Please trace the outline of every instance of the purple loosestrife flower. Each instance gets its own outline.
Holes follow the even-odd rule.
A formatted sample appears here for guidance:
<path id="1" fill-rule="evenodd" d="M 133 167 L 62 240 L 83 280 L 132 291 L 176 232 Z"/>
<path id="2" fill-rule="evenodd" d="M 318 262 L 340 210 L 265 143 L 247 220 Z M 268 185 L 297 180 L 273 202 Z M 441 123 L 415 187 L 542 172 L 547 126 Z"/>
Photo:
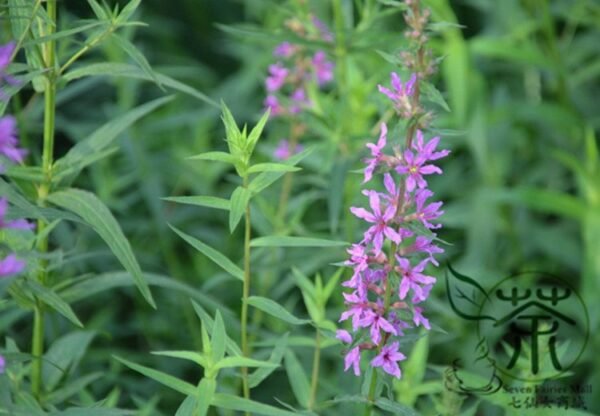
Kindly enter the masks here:
<path id="1" fill-rule="evenodd" d="M 291 114 L 297 114 L 301 112 L 303 108 L 311 107 L 311 102 L 307 97 L 304 88 L 298 88 L 291 94 L 290 99 L 292 103 L 289 110 Z"/>
<path id="2" fill-rule="evenodd" d="M 360 361 L 361 357 L 360 352 L 360 347 L 356 346 L 347 353 L 345 357 L 345 366 L 344 371 L 347 371 L 352 365 L 355 376 L 359 376 L 361 374 L 360 369 Z"/>
<path id="3" fill-rule="evenodd" d="M 8 202 L 6 198 L 0 198 L 0 229 L 4 228 L 23 229 L 32 229 L 36 226 L 23 219 L 19 219 L 11 221 L 5 220 L 6 213 L 8 209 Z"/>
<path id="4" fill-rule="evenodd" d="M 409 150 L 406 150 L 403 155 L 404 156 L 401 164 L 396 167 L 396 171 L 400 174 L 407 174 L 406 183 L 406 190 L 411 193 L 416 187 L 420 188 L 424 188 L 427 186 L 427 182 L 423 177 L 423 175 L 429 175 L 435 173 L 441 175 L 442 171 L 439 167 L 430 164 L 426 164 L 427 158 L 423 155 L 419 153 L 415 154 Z"/>
<path id="5" fill-rule="evenodd" d="M 1 355 L 0 356 L 0 374 L 3 374 L 5 370 L 6 364 L 5 358 Z"/>
<path id="6" fill-rule="evenodd" d="M 0 46 L 0 83 L 4 81 L 10 84 L 14 84 L 17 82 L 13 78 L 6 74 L 6 70 L 11 62 L 11 58 L 14 52 L 16 46 L 15 42 L 9 42 L 8 44 Z"/>
<path id="7" fill-rule="evenodd" d="M 282 139 L 279 143 L 274 152 L 273 155 L 276 159 L 281 160 L 286 160 L 294 154 L 301 152 L 303 150 L 303 146 L 297 144 L 292 150 L 290 142 L 286 139 Z"/>
<path id="8" fill-rule="evenodd" d="M 352 342 L 352 338 L 349 332 L 345 330 L 337 330 L 336 333 L 336 338 L 338 339 L 344 343 L 351 344 Z"/>
<path id="9" fill-rule="evenodd" d="M 426 200 L 434 194 L 428 189 L 417 190 L 415 197 L 416 211 L 415 216 L 426 228 L 433 229 L 441 228 L 441 224 L 434 225 L 429 222 L 431 220 L 435 220 L 444 213 L 438 209 L 444 204 L 441 202 L 436 202 L 425 205 Z"/>
<path id="10" fill-rule="evenodd" d="M 433 244 L 433 240 L 427 237 L 423 236 L 417 236 L 414 243 L 408 248 L 407 252 L 412 253 L 416 252 L 427 253 L 429 261 L 435 266 L 439 266 L 439 264 L 433 255 L 444 253 L 444 250 L 437 245 Z"/>
<path id="11" fill-rule="evenodd" d="M 328 61 L 325 52 L 321 51 L 317 51 L 312 59 L 312 63 L 316 77 L 318 85 L 322 86 L 333 80 L 333 71 L 334 65 L 332 62 Z"/>
<path id="12" fill-rule="evenodd" d="M 15 117 L 10 116 L 0 117 L 0 155 L 3 155 L 13 162 L 22 163 L 27 151 L 23 149 L 19 148 L 19 142 L 17 136 L 17 130 Z M 1 164 L 0 169 L 1 171 Z"/>
<path id="13" fill-rule="evenodd" d="M 362 318 L 360 319 L 359 324 L 360 327 L 366 327 L 370 328 L 370 335 L 373 342 L 377 345 L 379 345 L 381 338 L 381 331 L 383 331 L 394 335 L 398 335 L 397 331 L 392 324 L 379 314 L 368 308 L 364 313 Z"/>
<path id="14" fill-rule="evenodd" d="M 389 225 L 396 214 L 396 206 L 390 204 L 382 210 L 380 197 L 378 193 L 373 191 L 369 193 L 369 199 L 372 213 L 363 208 L 355 207 L 350 208 L 352 213 L 359 218 L 363 219 L 369 223 L 373 224 L 364 234 L 364 242 L 372 242 L 376 253 L 381 252 L 385 236 L 398 245 L 401 240 L 400 234 Z"/>
<path id="15" fill-rule="evenodd" d="M 397 378 L 401 378 L 401 371 L 398 365 L 398 362 L 404 360 L 406 357 L 402 353 L 398 351 L 399 346 L 399 342 L 393 342 L 393 343 L 382 348 L 380 353 L 370 362 L 373 367 L 382 367 L 385 372 Z"/>
<path id="16" fill-rule="evenodd" d="M 393 91 L 381 85 L 378 85 L 378 90 L 392 100 L 396 109 L 403 117 L 408 118 L 412 117 L 415 111 L 411 100 L 415 92 L 415 86 L 417 79 L 416 74 L 412 74 L 409 80 L 406 84 L 403 84 L 397 73 L 392 72 L 391 77 L 391 84 Z"/>
<path id="17" fill-rule="evenodd" d="M 429 321 L 429 320 L 422 315 L 423 308 L 414 306 L 413 317 L 413 321 L 416 326 L 420 325 L 424 327 L 428 330 L 432 329 L 431 328 Z"/>
<path id="18" fill-rule="evenodd" d="M 404 300 L 411 289 L 413 293 L 413 302 L 417 303 L 426 299 L 430 289 L 430 286 L 437 280 L 433 277 L 429 276 L 423 274 L 424 269 L 429 260 L 425 259 L 415 266 L 412 267 L 409 260 L 400 256 L 396 256 L 397 259 L 399 272 L 401 276 L 401 279 L 399 287 L 399 299 Z"/>
<path id="19" fill-rule="evenodd" d="M 286 111 L 285 110 L 281 105 L 277 97 L 273 95 L 269 95 L 264 99 L 264 104 L 265 108 L 270 110 L 270 116 L 277 116 L 282 114 Z"/>
<path id="20" fill-rule="evenodd" d="M 333 42 L 334 38 L 334 37 L 327 25 L 322 21 L 318 18 L 312 14 L 311 19 L 313 26 L 317 29 L 322 40 L 326 41 L 327 42 Z"/>
<path id="21" fill-rule="evenodd" d="M 421 130 L 417 130 L 416 134 L 416 138 L 412 145 L 413 149 L 417 151 L 420 155 L 428 160 L 436 160 L 447 156 L 451 152 L 448 150 L 442 150 L 437 152 L 435 151 L 440 140 L 439 136 L 434 137 L 428 142 L 424 145 L 424 138 L 423 134 Z"/>
<path id="22" fill-rule="evenodd" d="M 275 47 L 273 54 L 278 57 L 288 58 L 292 56 L 296 53 L 297 49 L 298 48 L 294 45 L 286 41 L 287 42 L 283 42 Z"/>
<path id="23" fill-rule="evenodd" d="M 280 63 L 276 63 L 269 66 L 269 75 L 266 79 L 265 84 L 267 91 L 270 93 L 277 91 L 283 86 L 290 71 Z"/>
<path id="24" fill-rule="evenodd" d="M 346 321 L 348 318 L 352 318 L 352 322 L 353 330 L 356 331 L 360 326 L 360 321 L 366 309 L 365 299 L 360 297 L 355 293 L 347 294 L 349 293 L 344 293 L 345 303 L 350 307 L 344 312 L 343 312 L 338 322 Z"/>
<path id="25" fill-rule="evenodd" d="M 21 272 L 25 269 L 25 262 L 21 260 L 17 259 L 16 254 L 9 254 L 7 257 L 0 261 L 0 277 L 6 277 L 11 276 L 17 274 Z"/>
<path id="26" fill-rule="evenodd" d="M 372 157 L 365 160 L 365 162 L 367 165 L 364 170 L 364 179 L 363 184 L 371 180 L 373 173 L 377 167 L 381 163 L 383 156 L 383 149 L 386 145 L 387 139 L 387 126 L 385 123 L 381 123 L 381 129 L 379 138 L 377 144 L 367 143 L 366 146 L 370 149 Z"/>

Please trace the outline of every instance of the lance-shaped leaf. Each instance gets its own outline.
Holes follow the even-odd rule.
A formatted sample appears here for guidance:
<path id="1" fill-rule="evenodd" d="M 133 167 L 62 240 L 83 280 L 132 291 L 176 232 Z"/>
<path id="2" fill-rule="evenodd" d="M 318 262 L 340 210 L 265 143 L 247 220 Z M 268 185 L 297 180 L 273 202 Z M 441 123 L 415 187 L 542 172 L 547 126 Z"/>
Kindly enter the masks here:
<path id="1" fill-rule="evenodd" d="M 83 325 L 72 310 L 69 304 L 64 301 L 60 296 L 50 289 L 43 286 L 31 279 L 25 281 L 25 287 L 28 289 L 45 304 L 49 306 L 77 326 L 83 328 Z"/>
<path id="2" fill-rule="evenodd" d="M 464 319 L 471 320 L 481 320 L 486 319 L 496 321 L 493 317 L 480 314 L 481 305 L 488 296 L 486 292 L 480 284 L 475 280 L 465 275 L 458 273 L 448 262 L 448 268 L 446 272 L 447 295 L 452 308 L 456 314 Z"/>
<path id="3" fill-rule="evenodd" d="M 148 303 L 155 308 L 156 307 L 149 288 L 129 242 L 123 233 L 119 225 L 107 207 L 93 194 L 89 192 L 77 189 L 69 189 L 51 194 L 48 198 L 50 202 L 76 214 L 84 220 L 91 228 L 95 230 L 106 243 L 124 267 L 130 273 L 138 288 Z"/>
<path id="4" fill-rule="evenodd" d="M 163 200 L 173 202 L 184 204 L 199 206 L 223 210 L 230 210 L 230 201 L 226 199 L 222 198 L 215 197 L 209 196 L 180 196 L 178 197 L 166 197 L 162 198 Z"/>
<path id="5" fill-rule="evenodd" d="M 293 325 L 300 325 L 307 324 L 311 322 L 310 320 L 299 319 L 286 310 L 283 306 L 272 300 L 264 297 L 256 296 L 252 296 L 248 298 L 248 303 L 254 307 L 263 311 L 264 312 Z"/>
<path id="6" fill-rule="evenodd" d="M 201 241 L 185 233 L 170 225 L 169 226 L 170 228 L 193 247 L 205 255 L 222 268 L 233 276 L 242 281 L 244 280 L 244 274 L 241 268 L 240 268 L 224 255 Z"/>
<path id="7" fill-rule="evenodd" d="M 237 187 L 232 194 L 230 203 L 230 207 L 229 224 L 230 231 L 232 234 L 245 211 L 250 201 L 251 193 L 247 188 L 241 187 Z"/>
<path id="8" fill-rule="evenodd" d="M 310 386 L 308 378 L 305 372 L 297 358 L 291 350 L 287 350 L 285 354 L 285 367 L 292 390 L 297 400 L 303 407 L 307 408 L 309 403 L 310 395 Z"/>
<path id="9" fill-rule="evenodd" d="M 253 152 L 256 144 L 261 135 L 264 128 L 269 118 L 270 108 L 266 111 L 247 137 L 246 148 L 247 155 L 250 156 Z"/>
<path id="10" fill-rule="evenodd" d="M 269 358 L 268 362 L 275 365 L 272 367 L 261 367 L 254 371 L 248 378 L 249 388 L 255 388 L 271 374 L 273 373 L 280 364 L 287 347 L 288 341 L 288 332 L 282 337 L 278 338 Z"/>
<path id="11" fill-rule="evenodd" d="M 163 372 L 137 364 L 117 356 L 113 356 L 114 358 L 130 368 L 140 373 L 145 376 L 154 380 L 174 390 L 186 395 L 196 396 L 196 387 L 191 384 Z"/>

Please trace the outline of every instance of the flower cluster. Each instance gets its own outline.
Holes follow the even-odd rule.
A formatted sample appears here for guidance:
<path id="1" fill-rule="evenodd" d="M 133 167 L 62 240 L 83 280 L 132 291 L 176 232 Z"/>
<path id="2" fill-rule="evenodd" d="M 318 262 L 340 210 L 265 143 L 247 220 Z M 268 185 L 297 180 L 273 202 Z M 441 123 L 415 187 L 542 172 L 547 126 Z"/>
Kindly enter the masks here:
<path id="1" fill-rule="evenodd" d="M 437 221 L 442 214 L 442 202 L 432 200 L 434 195 L 427 185 L 431 175 L 439 175 L 443 171 L 434 162 L 449 155 L 449 150 L 438 150 L 440 137 L 425 138 L 423 117 L 424 113 L 419 101 L 419 84 L 423 79 L 423 73 L 415 71 L 404 84 L 397 73 L 391 72 L 391 88 L 379 85 L 379 91 L 390 99 L 399 118 L 406 120 L 407 130 L 404 147 L 388 146 L 388 126 L 382 122 L 380 126 L 380 135 L 376 143 L 367 143 L 371 155 L 365 159 L 363 184 L 379 178 L 383 191 L 367 189 L 362 194 L 368 198 L 369 208 L 351 207 L 351 212 L 367 224 L 362 239 L 348 250 L 350 257 L 345 263 L 354 269 L 351 278 L 341 284 L 350 292 L 344 293 L 345 307 L 339 322 L 350 320 L 353 334 L 346 330 L 338 330 L 337 338 L 349 346 L 345 356 L 345 370 L 352 368 L 355 375 L 360 375 L 362 354 L 372 349 L 376 352 L 369 364 L 397 378 L 402 377 L 399 362 L 407 358 L 400 351 L 400 339 L 408 329 L 419 327 L 430 329 L 430 323 L 424 315 L 422 303 L 427 299 L 436 279 L 425 272 L 428 265 L 439 266 L 435 256 L 444 250 L 436 244 L 436 231 L 442 226 Z M 425 22 L 418 9 L 418 0 L 408 2 L 409 8 L 407 21 L 412 20 L 422 26 Z M 423 63 L 423 49 L 416 52 L 418 62 Z M 413 40 L 422 46 L 422 38 L 418 36 Z"/>
<path id="2" fill-rule="evenodd" d="M 270 109 L 271 116 L 296 116 L 304 110 L 311 107 L 312 103 L 308 96 L 308 89 L 309 83 L 314 82 L 319 87 L 323 87 L 332 81 L 334 76 L 334 64 L 328 60 L 326 52 L 321 49 L 311 54 L 304 46 L 287 42 L 283 42 L 275 47 L 273 54 L 278 60 L 268 68 L 268 75 L 265 81 L 267 96 L 264 101 L 265 108 Z M 293 19 L 287 22 L 287 26 L 299 36 L 308 40 L 333 41 L 333 36 L 325 24 L 315 17 L 311 16 L 310 22 L 306 23 Z M 286 140 L 282 140 L 274 154 L 277 159 L 285 159 L 300 149 L 293 143 L 289 145 Z"/>

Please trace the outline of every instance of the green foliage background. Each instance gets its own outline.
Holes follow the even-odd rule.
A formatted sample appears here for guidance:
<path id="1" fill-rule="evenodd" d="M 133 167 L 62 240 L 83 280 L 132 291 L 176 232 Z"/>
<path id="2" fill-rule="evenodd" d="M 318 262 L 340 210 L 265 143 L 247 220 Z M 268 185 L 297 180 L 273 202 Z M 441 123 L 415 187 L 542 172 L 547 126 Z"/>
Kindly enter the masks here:
<path id="1" fill-rule="evenodd" d="M 437 127 L 452 155 L 443 162 L 444 175 L 432 181 L 432 187 L 446 206 L 440 238 L 448 242 L 446 257 L 457 269 L 489 288 L 502 277 L 523 269 L 540 269 L 567 278 L 582 295 L 589 312 L 591 336 L 584 354 L 562 383 L 592 384 L 593 393 L 586 396 L 589 414 L 600 414 L 600 359 L 596 353 L 600 344 L 600 167 L 597 135 L 600 129 L 600 3 L 593 0 L 427 0 L 438 28 L 430 44 L 442 59 L 436 83 L 451 111 L 438 107 Z M 176 92 L 175 98 L 134 124 L 119 136 L 118 150 L 87 168 L 76 181 L 77 187 L 91 190 L 110 208 L 130 242 L 151 287 L 158 310 L 152 309 L 134 288 L 127 274 L 93 230 L 71 223 L 60 223 L 53 233 L 50 260 L 64 276 L 81 277 L 61 292 L 86 328 L 75 335 L 77 346 L 56 350 L 71 365 L 68 374 L 56 375 L 53 390 L 85 375 L 98 375 L 70 401 L 89 404 L 106 397 L 110 405 L 141 409 L 139 414 L 174 414 L 184 397 L 124 367 L 113 355 L 154 368 L 196 384 L 203 372 L 192 363 L 149 354 L 151 350 L 202 350 L 201 328 L 190 298 L 213 315 L 220 310 L 228 335 L 237 340 L 241 287 L 236 280 L 177 236 L 168 224 L 205 242 L 237 262 L 242 258 L 242 226 L 230 235 L 227 212 L 166 201 L 169 196 L 206 195 L 228 198 L 239 182 L 228 165 L 185 159 L 202 152 L 226 149 L 219 108 L 193 96 Z M 337 63 L 336 84 L 321 95 L 321 113 L 306 117 L 311 128 L 306 141 L 319 149 L 300 163 L 284 224 L 275 221 L 281 182 L 276 183 L 253 202 L 255 236 L 275 234 L 305 236 L 355 242 L 362 230 L 347 208 L 361 202 L 359 169 L 365 143 L 376 136 L 372 129 L 386 103 L 376 89 L 396 67 L 377 51 L 393 54 L 403 46 L 403 22 L 399 10 L 384 6 L 361 27 L 361 6 L 374 1 L 341 1 L 349 54 Z M 262 113 L 263 82 L 275 44 L 290 37 L 282 23 L 299 9 L 298 1 L 144 0 L 135 17 L 149 26 L 127 28 L 122 33 L 140 49 L 154 70 L 194 87 L 215 101 L 225 100 L 238 122 L 254 125 Z M 402 380 L 392 386 L 397 401 L 424 414 L 511 414 L 508 394 L 466 400 L 462 411 L 452 412 L 464 399 L 444 388 L 444 371 L 456 357 L 468 361 L 477 340 L 471 324 L 457 318 L 446 299 L 445 266 L 432 272 L 440 280 L 427 307 L 434 330 L 420 342 L 406 344 L 412 352 Z M 166 93 L 153 83 L 103 75 L 71 82 L 59 95 L 56 159 L 103 123 Z M 338 268 L 330 264 L 345 260 L 343 248 L 269 247 L 253 250 L 254 293 L 275 300 L 299 318 L 309 316 L 291 267 L 311 277 L 320 272 L 326 284 Z M 311 326 L 291 326 L 266 314 L 261 318 L 263 327 L 252 334 L 257 358 L 267 359 L 274 342 L 288 332 L 291 357 L 253 392 L 253 399 L 279 407 L 278 400 L 298 407 L 298 388 L 288 377 L 297 363 L 309 377 L 315 332 Z M 319 399 L 324 405 L 319 414 L 353 414 L 354 402 L 325 402 L 337 396 L 360 394 L 360 381 L 344 373 L 339 345 L 327 338 L 323 345 Z M 10 110 L 18 115 L 22 141 L 36 161 L 40 159 L 43 100 L 28 91 L 12 101 Z M 0 303 L 0 332 L 26 352 L 31 332 L 30 315 Z M 289 133 L 285 124 L 274 120 L 256 149 L 256 161 L 267 162 L 278 140 Z M 93 16 L 86 1 L 64 0 L 59 2 L 60 23 L 66 25 Z M 134 63 L 118 46 L 109 40 L 85 58 L 89 62 Z M 47 346 L 74 330 L 69 321 L 54 313 L 46 328 Z M 330 1 L 311 1 L 309 8 L 334 28 Z M 335 322 L 343 306 L 339 287 L 327 303 L 327 319 Z M 235 393 L 235 381 L 221 386 L 227 393 Z M 2 42 L 10 39 L 3 23 Z M 74 45 L 61 41 L 62 51 Z"/>

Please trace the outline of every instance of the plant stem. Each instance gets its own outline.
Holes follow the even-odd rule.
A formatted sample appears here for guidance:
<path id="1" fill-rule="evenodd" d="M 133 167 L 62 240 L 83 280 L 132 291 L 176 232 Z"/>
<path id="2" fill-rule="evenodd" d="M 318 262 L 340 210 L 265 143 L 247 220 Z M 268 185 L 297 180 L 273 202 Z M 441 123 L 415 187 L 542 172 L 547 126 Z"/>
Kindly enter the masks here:
<path id="1" fill-rule="evenodd" d="M 50 40 L 45 44 L 44 55 L 46 68 L 44 98 L 44 118 L 42 162 L 43 180 L 38 189 L 38 205 L 43 206 L 51 188 L 55 126 L 56 94 L 55 71 L 56 60 L 55 51 L 55 40 Z M 42 370 L 42 361 L 44 350 L 44 305 L 38 300 L 34 309 L 34 319 L 32 341 L 32 354 L 34 358 L 31 369 L 31 382 L 33 395 L 39 400 L 41 396 Z M 52 35 L 56 30 L 57 7 L 56 0 L 48 0 L 46 11 L 50 22 L 47 27 L 47 35 Z M 42 255 L 48 251 L 48 238 L 45 232 L 46 224 L 43 220 L 38 220 L 38 235 L 45 235 L 37 241 L 37 249 Z M 40 284 L 45 285 L 48 279 L 47 262 L 42 260 L 38 280 Z"/>
<path id="2" fill-rule="evenodd" d="M 311 386 L 311 392 L 308 406 L 308 410 L 312 410 L 316 401 L 316 396 L 318 385 L 319 373 L 320 365 L 321 343 L 321 337 L 319 329 L 317 327 L 316 331 L 315 342 L 315 349 L 313 359 L 312 375 Z"/>
<path id="3" fill-rule="evenodd" d="M 250 354 L 248 342 L 247 326 L 248 316 L 248 300 L 250 289 L 250 249 L 251 225 L 250 204 L 248 203 L 245 210 L 245 226 L 244 249 L 244 273 L 243 292 L 241 318 L 241 340 L 243 356 L 248 358 Z M 243 387 L 243 394 L 246 399 L 250 399 L 250 391 L 248 383 L 248 367 L 242 367 Z M 244 177 L 244 187 L 248 188 L 248 178 Z"/>

